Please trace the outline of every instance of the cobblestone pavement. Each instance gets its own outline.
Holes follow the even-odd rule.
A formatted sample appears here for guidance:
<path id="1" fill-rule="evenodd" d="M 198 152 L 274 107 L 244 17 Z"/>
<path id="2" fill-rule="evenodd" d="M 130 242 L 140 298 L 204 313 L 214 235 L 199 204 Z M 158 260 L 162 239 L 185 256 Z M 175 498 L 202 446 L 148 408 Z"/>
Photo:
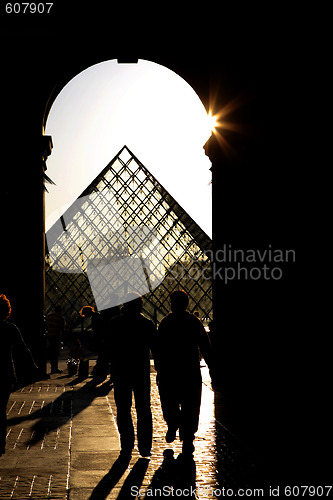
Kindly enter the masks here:
<path id="1" fill-rule="evenodd" d="M 169 446 L 165 441 L 166 426 L 163 420 L 153 369 L 151 374 L 152 386 L 152 404 L 154 435 L 152 453 L 149 459 L 141 458 L 136 448 L 129 462 L 119 460 L 119 437 L 116 425 L 116 408 L 113 397 L 112 386 L 107 382 L 95 388 L 90 378 L 79 382 L 76 377 L 68 377 L 66 372 L 51 376 L 50 380 L 36 382 L 13 393 L 8 404 L 8 421 L 6 454 L 0 458 L 0 499 L 45 499 L 93 500 L 123 498 L 182 497 L 216 498 L 223 487 L 231 489 L 235 492 L 238 487 L 251 487 L 253 465 L 247 449 L 215 419 L 214 393 L 211 389 L 207 374 L 207 368 L 203 367 L 203 390 L 199 429 L 196 435 L 194 461 L 182 461 L 181 444 L 178 439 Z M 135 411 L 133 406 L 133 418 L 135 421 Z"/>

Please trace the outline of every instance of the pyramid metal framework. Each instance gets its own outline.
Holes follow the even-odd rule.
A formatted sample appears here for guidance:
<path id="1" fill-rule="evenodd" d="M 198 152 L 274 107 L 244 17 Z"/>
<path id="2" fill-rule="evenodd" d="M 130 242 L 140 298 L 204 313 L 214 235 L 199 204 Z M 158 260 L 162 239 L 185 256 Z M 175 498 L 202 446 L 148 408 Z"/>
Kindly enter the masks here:
<path id="1" fill-rule="evenodd" d="M 46 314 L 60 304 L 70 330 L 80 325 L 79 310 L 85 305 L 92 305 L 99 311 L 122 302 L 127 291 L 137 291 L 144 297 L 144 314 L 158 323 L 169 311 L 169 295 L 173 290 L 184 289 L 189 295 L 189 308 L 191 312 L 197 311 L 205 325 L 212 321 L 212 296 L 211 263 L 205 252 L 211 249 L 211 240 L 160 184 L 125 145 L 120 151 L 74 203 L 67 210 L 46 234 Z"/>

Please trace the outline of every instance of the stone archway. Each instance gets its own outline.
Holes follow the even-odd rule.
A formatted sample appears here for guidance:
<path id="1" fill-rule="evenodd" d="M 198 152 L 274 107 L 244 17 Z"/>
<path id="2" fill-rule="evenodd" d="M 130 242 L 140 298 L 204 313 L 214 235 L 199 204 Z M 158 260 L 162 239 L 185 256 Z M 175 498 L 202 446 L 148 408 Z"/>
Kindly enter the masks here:
<path id="1" fill-rule="evenodd" d="M 206 111 L 199 98 L 187 83 L 172 71 L 148 61 L 141 61 L 145 71 L 137 71 L 138 65 L 119 65 L 115 59 L 92 66 L 75 76 L 58 94 L 49 108 L 44 124 L 47 133 L 53 136 L 53 130 L 58 131 L 58 137 L 53 140 L 59 147 L 64 149 L 64 154 L 52 165 L 55 155 L 50 159 L 50 176 L 53 178 L 57 166 L 65 164 L 61 175 L 66 175 L 72 169 L 72 177 L 66 179 L 65 185 L 78 184 L 70 202 L 77 198 L 103 169 L 111 158 L 102 156 L 92 170 L 91 163 L 96 162 L 98 151 L 95 142 L 112 141 L 117 134 L 119 128 L 123 127 L 124 136 L 120 136 L 120 141 L 128 141 L 131 146 L 135 140 L 146 151 L 151 148 L 152 143 L 159 141 L 154 158 L 159 160 L 167 146 L 171 151 L 170 158 L 174 162 L 176 156 L 176 165 L 169 165 L 169 171 L 173 167 L 172 177 L 176 179 L 180 168 L 187 162 L 190 167 L 180 184 L 182 190 L 186 182 L 195 180 L 192 158 L 200 154 L 206 169 L 206 188 L 210 189 L 209 184 L 209 160 L 205 157 L 203 146 L 209 136 L 210 131 Z M 127 110 L 131 110 L 131 106 L 141 113 L 134 126 L 127 122 L 119 124 L 123 115 L 114 111 L 114 107 L 120 106 L 119 97 Z M 165 122 L 169 107 L 177 104 L 182 107 L 174 118 L 174 123 L 170 125 L 170 116 L 167 117 L 170 130 L 158 123 L 159 117 Z M 148 140 L 142 133 L 138 141 L 136 136 L 137 126 L 143 120 Z M 146 109 L 151 101 L 155 105 L 164 99 L 168 102 L 160 104 L 159 115 L 154 111 Z M 165 97 L 166 85 L 162 89 L 163 77 L 168 80 L 168 91 L 172 94 Z M 115 126 L 109 126 L 108 119 L 111 114 L 116 114 Z M 136 102 L 139 93 L 135 87 L 138 87 L 145 102 Z M 158 132 L 151 140 L 156 125 L 163 133 Z M 89 174 L 82 182 L 77 184 L 77 178 Z M 63 209 L 56 216 L 56 220 L 61 220 Z M 177 156 L 184 154 L 183 165 Z M 140 77 L 142 81 L 132 83 L 135 77 Z M 163 173 L 163 168 L 159 169 L 158 181 Z M 183 206 L 182 200 L 176 194 L 178 203 Z M 177 99 L 173 93 L 178 91 L 181 97 Z M 81 126 L 83 121 L 86 125 L 78 132 L 77 128 Z M 150 93 L 146 90 L 145 85 L 150 85 Z M 62 181 L 61 176 L 56 179 L 57 184 Z M 211 309 L 205 318 L 208 322 Z M 115 97 L 110 99 L 111 92 L 115 93 Z M 147 79 L 153 78 L 153 86 Z M 91 141 L 91 146 L 87 148 L 87 141 Z M 184 150 L 179 152 L 179 144 Z M 165 177 L 162 182 L 165 188 Z M 119 81 L 123 85 L 119 89 Z M 83 168 L 84 160 L 88 160 Z M 159 73 L 156 78 L 154 71 Z M 190 156 L 195 147 L 195 153 Z M 198 199 L 194 192 L 194 199 Z M 147 121 L 146 110 L 149 117 Z"/>

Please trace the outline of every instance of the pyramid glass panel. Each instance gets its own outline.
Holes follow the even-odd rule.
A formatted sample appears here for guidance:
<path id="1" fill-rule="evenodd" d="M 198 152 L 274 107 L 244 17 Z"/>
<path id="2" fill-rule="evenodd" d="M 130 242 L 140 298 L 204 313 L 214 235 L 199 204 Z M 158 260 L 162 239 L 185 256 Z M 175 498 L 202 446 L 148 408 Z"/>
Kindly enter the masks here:
<path id="1" fill-rule="evenodd" d="M 169 295 L 174 290 L 183 289 L 189 294 L 189 310 L 197 313 L 205 325 L 212 321 L 212 296 L 211 263 L 205 251 L 211 250 L 211 240 L 130 151 L 125 145 L 110 163 L 49 230 L 46 235 L 47 250 L 46 261 L 46 313 L 57 304 L 61 305 L 69 328 L 76 328 L 80 323 L 79 310 L 85 305 L 93 305 L 98 311 L 123 303 L 127 291 L 136 291 L 144 297 L 144 313 L 158 323 L 169 310 Z"/>

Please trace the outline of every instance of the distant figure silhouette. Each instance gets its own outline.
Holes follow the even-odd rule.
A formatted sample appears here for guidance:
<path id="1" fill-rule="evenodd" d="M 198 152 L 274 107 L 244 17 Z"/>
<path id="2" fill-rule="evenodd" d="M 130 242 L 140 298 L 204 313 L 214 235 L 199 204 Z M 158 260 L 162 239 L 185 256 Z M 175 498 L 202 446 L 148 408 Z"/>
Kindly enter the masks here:
<path id="1" fill-rule="evenodd" d="M 118 305 L 98 312 L 91 306 L 84 306 L 80 312 L 81 317 L 91 318 L 93 334 L 93 341 L 94 347 L 97 351 L 97 360 L 92 372 L 93 377 L 95 384 L 100 383 L 105 380 L 109 372 L 109 359 L 106 351 L 105 336 L 109 334 L 108 327 L 109 321 L 120 313 L 120 309 Z M 117 294 L 112 295 L 115 304 L 116 302 Z"/>
<path id="2" fill-rule="evenodd" d="M 174 441 L 178 428 L 180 438 L 183 442 L 183 453 L 191 456 L 194 450 L 193 442 L 198 426 L 201 401 L 202 378 L 200 368 L 200 352 L 204 358 L 210 370 L 213 369 L 213 358 L 210 343 L 202 323 L 196 316 L 186 311 L 189 301 L 187 294 L 183 291 L 173 291 L 170 297 L 171 303 L 171 312 L 163 318 L 158 328 L 155 365 L 158 373 L 158 382 L 163 415 L 168 427 L 165 441 L 170 442 Z"/>
<path id="3" fill-rule="evenodd" d="M 5 453 L 6 433 L 7 420 L 6 419 L 6 406 L 14 383 L 16 379 L 15 368 L 13 361 L 13 348 L 18 347 L 23 347 L 28 354 L 33 365 L 37 368 L 37 366 L 33 360 L 31 353 L 25 343 L 17 326 L 14 324 L 7 321 L 11 313 L 11 306 L 10 302 L 5 295 L 0 295 L 0 341 L 1 345 L 0 354 L 0 456 Z"/>
<path id="4" fill-rule="evenodd" d="M 69 352 L 69 357 L 67 361 L 68 375 L 71 376 L 75 375 L 77 372 L 78 367 L 84 357 L 84 355 L 81 342 L 78 338 L 74 338 L 71 348 Z"/>
<path id="5" fill-rule="evenodd" d="M 106 348 L 107 341 L 106 337 L 111 335 L 112 337 L 112 332 L 108 326 L 111 319 L 119 315 L 120 313 L 120 309 L 119 305 L 115 305 L 107 309 L 101 310 L 101 322 L 102 336 L 101 340 L 100 349 L 98 355 L 97 365 L 95 366 L 96 374 L 95 374 L 97 381 L 101 381 L 105 379 L 110 372 L 110 360 L 109 355 Z M 113 293 L 110 297 L 109 295 L 110 303 L 117 304 L 119 300 L 118 294 Z M 109 381 L 112 382 L 112 376 Z"/>
<path id="6" fill-rule="evenodd" d="M 150 353 L 153 349 L 153 344 L 156 331 L 154 324 L 141 314 L 143 303 L 142 298 L 139 294 L 132 292 L 127 295 L 121 314 L 111 320 L 109 324 L 110 334 L 107 338 L 111 364 L 111 373 L 114 383 L 114 395 L 117 408 L 117 422 L 121 444 L 121 455 L 126 456 L 130 455 L 134 446 L 135 437 L 131 414 L 132 394 L 134 394 L 137 417 L 137 436 L 139 452 L 143 457 L 150 456 L 152 441 L 152 417 L 150 405 Z"/>
<path id="7" fill-rule="evenodd" d="M 78 338 L 74 338 L 71 348 L 69 352 L 69 357 L 76 360 L 81 360 L 83 357 L 83 352 L 82 345 L 79 339 Z"/>
<path id="8" fill-rule="evenodd" d="M 56 305 L 54 311 L 46 316 L 47 332 L 48 336 L 49 350 L 48 348 L 51 367 L 51 374 L 61 373 L 58 367 L 58 360 L 60 345 L 64 334 L 65 328 L 65 320 L 61 313 L 61 305 Z"/>
<path id="9" fill-rule="evenodd" d="M 97 311 L 96 311 L 94 307 L 90 306 L 86 306 L 82 307 L 79 313 L 81 317 L 86 318 L 91 318 L 91 325 L 93 337 L 93 341 L 94 345 L 96 344 L 97 351 L 98 349 L 102 335 L 102 321 L 101 314 Z"/>

